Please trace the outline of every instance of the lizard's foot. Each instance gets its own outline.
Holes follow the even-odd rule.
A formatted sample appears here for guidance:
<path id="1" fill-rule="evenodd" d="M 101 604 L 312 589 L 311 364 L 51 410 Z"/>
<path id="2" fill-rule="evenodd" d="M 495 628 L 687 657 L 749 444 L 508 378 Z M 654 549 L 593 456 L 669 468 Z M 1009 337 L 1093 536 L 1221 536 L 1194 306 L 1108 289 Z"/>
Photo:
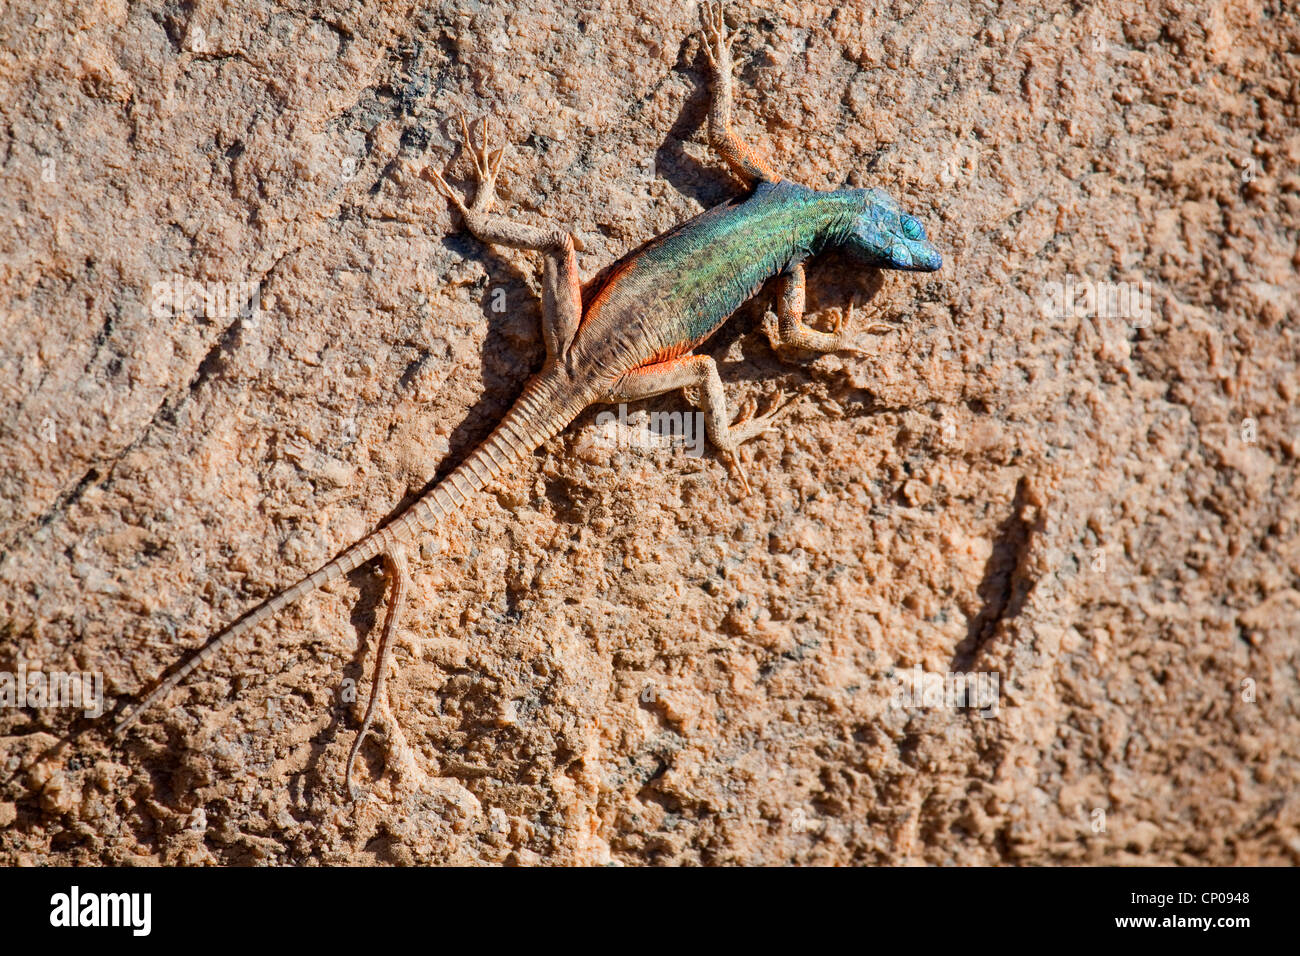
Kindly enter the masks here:
<path id="1" fill-rule="evenodd" d="M 729 458 L 732 469 L 741 484 L 742 492 L 743 496 L 748 496 L 752 490 L 748 480 L 746 471 L 738 447 L 729 452 Z"/>
<path id="2" fill-rule="evenodd" d="M 777 419 L 787 412 L 794 403 L 794 399 L 787 399 L 783 390 L 778 390 L 763 413 L 756 415 L 756 402 L 751 399 L 747 401 L 742 412 L 729 428 L 729 434 L 735 445 L 742 444 L 763 433 L 774 426 Z"/>
<path id="3" fill-rule="evenodd" d="M 778 419 L 787 412 L 794 403 L 794 399 L 786 399 L 784 392 L 779 390 L 762 414 L 755 414 L 756 404 L 752 399 L 747 400 L 737 420 L 730 425 L 727 431 L 726 445 L 721 448 L 727 453 L 734 471 L 741 482 L 743 493 L 748 495 L 751 489 L 740 453 L 741 445 L 774 427 Z"/>
<path id="4" fill-rule="evenodd" d="M 730 72 L 730 50 L 734 37 L 727 34 L 724 13 L 724 3 L 720 0 L 716 3 L 701 2 L 699 9 L 702 33 L 704 38 L 703 50 L 715 73 Z"/>
<path id="5" fill-rule="evenodd" d="M 853 344 L 848 326 L 852 325 L 855 307 L 852 301 L 848 308 L 837 315 L 831 332 L 822 332 L 804 325 L 801 318 L 796 322 L 765 321 L 765 330 L 772 348 L 779 352 L 790 349 L 798 349 L 819 353 L 842 352 L 861 357 L 867 356 L 870 352 Z M 872 323 L 864 330 L 872 334 L 880 334 L 895 331 L 894 327 L 883 323 Z"/>
<path id="6" fill-rule="evenodd" d="M 708 130 L 709 143 L 736 176 L 751 186 L 761 182 L 774 182 L 780 179 L 769 163 L 740 138 L 732 128 L 732 44 L 735 37 L 727 32 L 724 3 L 700 3 L 701 45 L 712 72 Z"/>
<path id="7" fill-rule="evenodd" d="M 851 344 L 851 337 L 847 325 L 852 326 L 855 308 L 855 302 L 850 300 L 849 306 L 838 314 L 828 339 L 826 351 L 840 351 L 859 357 L 864 357 L 870 354 L 867 350 Z M 882 334 L 894 331 L 894 327 L 881 323 L 872 323 L 863 330 L 872 334 Z"/>
<path id="8" fill-rule="evenodd" d="M 460 195 L 452 189 L 441 174 L 431 168 L 425 170 L 441 193 L 453 203 L 467 219 L 473 214 L 481 215 L 489 211 L 495 199 L 495 185 L 500 166 L 508 144 L 492 149 L 489 145 L 488 118 L 484 117 L 480 126 L 480 145 L 476 148 L 469 123 L 462 111 L 460 118 L 464 148 L 472 160 L 476 187 L 473 201 L 468 207 Z"/>

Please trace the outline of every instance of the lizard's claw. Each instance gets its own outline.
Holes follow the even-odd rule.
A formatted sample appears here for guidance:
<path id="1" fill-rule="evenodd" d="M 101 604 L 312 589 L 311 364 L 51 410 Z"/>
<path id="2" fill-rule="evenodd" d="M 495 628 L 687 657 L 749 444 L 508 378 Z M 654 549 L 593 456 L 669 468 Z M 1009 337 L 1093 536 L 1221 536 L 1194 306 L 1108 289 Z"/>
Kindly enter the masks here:
<path id="1" fill-rule="evenodd" d="M 483 117 L 480 124 L 480 145 L 475 147 L 470 125 L 463 110 L 459 117 L 463 135 L 464 145 L 474 165 L 480 190 L 492 193 L 499 168 L 506 149 L 505 144 L 493 151 L 488 144 L 490 139 L 488 116 Z"/>
<path id="2" fill-rule="evenodd" d="M 752 419 L 756 408 L 756 403 L 753 397 L 751 396 L 745 398 L 742 404 L 737 417 L 730 427 L 734 430 L 739 429 Z"/>
<path id="3" fill-rule="evenodd" d="M 740 453 L 739 446 L 730 453 L 730 459 L 732 467 L 736 475 L 740 482 L 743 495 L 748 496 L 752 491 Z"/>
<path id="4" fill-rule="evenodd" d="M 460 195 L 453 190 L 440 173 L 430 167 L 424 169 L 425 178 L 432 182 L 440 193 L 457 207 L 463 216 L 468 216 L 469 212 Z"/>
<path id="5" fill-rule="evenodd" d="M 851 322 L 855 307 L 855 302 L 851 300 L 846 310 L 842 310 L 836 318 L 834 325 L 831 331 L 832 335 L 840 336 L 846 317 Z"/>
<path id="6" fill-rule="evenodd" d="M 756 402 L 752 399 L 747 399 L 738 418 L 728 429 L 728 436 L 731 444 L 728 450 L 732 466 L 741 484 L 743 493 L 747 495 L 752 492 L 741 456 L 740 448 L 743 443 L 771 429 L 779 418 L 793 405 L 795 399 L 787 399 L 783 390 L 778 390 L 762 414 L 755 414 Z"/>
<path id="7" fill-rule="evenodd" d="M 796 401 L 795 397 L 787 398 L 783 389 L 778 389 L 768 405 L 766 411 L 758 418 L 765 423 L 762 432 L 772 428 L 777 420 L 788 412 L 793 406 Z"/>
<path id="8" fill-rule="evenodd" d="M 495 198 L 495 183 L 508 145 L 503 145 L 494 149 L 489 146 L 488 119 L 484 117 L 481 124 L 480 145 L 475 146 L 470 123 L 462 111 L 459 118 L 463 136 L 463 145 L 473 164 L 476 188 L 473 202 L 467 206 L 462 197 L 452 189 L 441 174 L 430 168 L 425 169 L 426 176 L 448 200 L 452 202 L 465 217 L 473 213 L 484 213 L 489 210 Z"/>
<path id="9" fill-rule="evenodd" d="M 865 357 L 868 353 L 863 349 L 849 343 L 848 334 L 844 328 L 846 321 L 851 327 L 855 309 L 855 300 L 851 300 L 846 310 L 842 310 L 837 317 L 830 333 L 838 343 L 837 351 L 844 352 L 859 357 Z"/>
<path id="10" fill-rule="evenodd" d="M 741 444 L 772 428 L 779 417 L 784 414 L 793 403 L 793 399 L 787 400 L 783 390 L 778 390 L 762 414 L 755 414 L 756 403 L 751 399 L 747 401 L 741 414 L 729 429 L 730 437 L 736 446 Z"/>
<path id="11" fill-rule="evenodd" d="M 863 358 L 869 354 L 867 350 L 847 343 L 847 331 L 841 331 L 845 324 L 852 325 L 855 308 L 855 301 L 850 299 L 850 303 L 846 311 L 841 313 L 837 318 L 831 334 L 839 338 L 841 344 L 838 350 Z M 872 323 L 863 330 L 871 334 L 883 334 L 896 331 L 895 327 L 884 323 Z"/>
<path id="12" fill-rule="evenodd" d="M 705 39 L 703 50 L 710 64 L 715 70 L 720 72 L 722 63 L 729 67 L 731 44 L 735 38 L 727 33 L 724 14 L 724 2 L 710 3 L 701 3 L 699 8 L 702 31 Z"/>

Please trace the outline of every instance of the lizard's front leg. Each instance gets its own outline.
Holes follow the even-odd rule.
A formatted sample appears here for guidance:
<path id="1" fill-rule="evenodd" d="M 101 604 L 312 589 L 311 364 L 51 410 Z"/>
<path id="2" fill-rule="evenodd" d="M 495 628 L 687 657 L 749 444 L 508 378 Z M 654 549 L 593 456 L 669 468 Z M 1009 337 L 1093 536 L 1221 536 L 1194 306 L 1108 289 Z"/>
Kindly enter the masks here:
<path id="1" fill-rule="evenodd" d="M 564 360 L 581 319 L 581 288 L 578 275 L 573 237 L 565 231 L 537 228 L 488 213 L 496 197 L 495 183 L 506 146 L 490 149 L 486 142 L 486 118 L 482 130 L 483 145 L 476 148 L 468 125 L 462 115 L 461 120 L 465 148 L 473 161 L 476 187 L 473 201 L 467 205 L 438 172 L 431 169 L 426 170 L 428 177 L 459 210 L 469 231 L 483 242 L 515 248 L 539 251 L 545 256 L 543 278 L 543 334 L 550 363 Z"/>
<path id="2" fill-rule="evenodd" d="M 774 182 L 780 179 L 771 166 L 735 133 L 731 126 L 732 103 L 732 72 L 731 49 L 732 37 L 727 34 L 723 2 L 714 4 L 704 3 L 700 5 L 701 26 L 704 37 L 703 49 L 712 69 L 711 100 L 708 121 L 708 136 L 710 145 L 723 159 L 735 174 L 751 187 L 760 182 Z"/>
<path id="3" fill-rule="evenodd" d="M 606 400 L 613 402 L 637 401 L 680 389 L 692 389 L 696 394 L 695 403 L 704 414 L 707 433 L 711 442 L 728 456 L 747 495 L 750 488 L 739 453 L 739 445 L 772 427 L 776 419 L 789 408 L 780 392 L 764 415 L 743 414 L 735 423 L 731 422 L 727 403 L 715 361 L 709 356 L 688 355 L 679 358 L 634 369 L 626 373 L 616 383 Z"/>
<path id="4" fill-rule="evenodd" d="M 787 349 L 794 348 L 817 352 L 843 351 L 858 355 L 866 354 L 864 350 L 851 345 L 849 331 L 845 326 L 845 314 L 839 315 L 832 332 L 824 332 L 811 328 L 804 323 L 806 296 L 806 282 L 804 266 L 796 262 L 781 274 L 777 303 L 777 321 L 767 321 L 765 328 L 771 346 L 778 354 Z M 893 331 L 891 326 L 876 323 L 866 327 L 868 332 Z M 851 324 L 853 308 L 850 304 L 847 314 Z"/>

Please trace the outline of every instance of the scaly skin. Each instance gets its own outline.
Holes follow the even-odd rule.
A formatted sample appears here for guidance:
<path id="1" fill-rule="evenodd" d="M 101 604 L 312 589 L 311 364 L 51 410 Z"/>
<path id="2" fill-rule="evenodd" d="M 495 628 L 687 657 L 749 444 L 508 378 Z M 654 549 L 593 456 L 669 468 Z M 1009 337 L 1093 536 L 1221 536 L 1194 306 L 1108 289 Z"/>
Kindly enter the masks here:
<path id="1" fill-rule="evenodd" d="M 862 190 L 818 192 L 788 181 L 762 182 L 746 200 L 714 207 L 633 252 L 616 266 L 587 308 L 573 348 L 577 369 L 625 371 L 684 354 L 709 337 L 769 279 L 830 245 L 838 245 L 862 208 Z"/>
<path id="2" fill-rule="evenodd" d="M 425 173 L 461 212 L 468 229 L 483 241 L 544 253 L 543 329 L 548 360 L 488 439 L 443 481 L 395 519 L 352 546 L 322 568 L 243 615 L 170 672 L 140 703 L 121 712 L 114 731 L 117 735 L 226 644 L 308 592 L 382 555 L 392 581 L 371 694 L 347 763 L 344 785 L 352 794 L 352 767 L 385 695 L 392 636 L 406 588 L 406 545 L 443 523 L 500 474 L 555 435 L 592 403 L 641 399 L 677 389 L 690 389 L 703 412 L 710 441 L 729 456 L 745 491 L 749 490 L 738 452 L 740 444 L 771 427 L 785 407 L 779 398 L 768 413 L 731 420 L 714 360 L 690 353 L 768 280 L 779 275 L 778 324 L 768 332 L 774 348 L 820 351 L 853 350 L 839 325 L 829 334 L 803 325 L 804 261 L 829 247 L 845 248 L 870 266 L 932 272 L 942 264 L 919 223 L 878 190 L 848 189 L 817 191 L 782 179 L 731 130 L 731 42 L 718 5 L 701 5 L 705 54 L 714 69 L 708 139 L 735 175 L 751 187 L 747 197 L 710 209 L 615 262 L 584 298 L 578 277 L 572 239 L 566 232 L 532 227 L 490 215 L 503 148 L 474 147 L 468 124 L 462 123 L 477 182 L 473 201 L 467 204 L 434 170 Z"/>

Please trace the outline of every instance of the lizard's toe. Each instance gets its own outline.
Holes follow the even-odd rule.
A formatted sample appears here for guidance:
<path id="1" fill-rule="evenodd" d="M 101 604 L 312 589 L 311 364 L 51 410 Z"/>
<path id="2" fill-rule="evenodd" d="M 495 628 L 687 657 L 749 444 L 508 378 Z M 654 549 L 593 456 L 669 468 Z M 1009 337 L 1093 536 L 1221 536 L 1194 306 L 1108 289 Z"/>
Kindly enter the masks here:
<path id="1" fill-rule="evenodd" d="M 729 453 L 730 462 L 735 475 L 740 482 L 742 495 L 747 497 L 752 491 L 743 462 L 741 458 L 738 446 Z"/>

